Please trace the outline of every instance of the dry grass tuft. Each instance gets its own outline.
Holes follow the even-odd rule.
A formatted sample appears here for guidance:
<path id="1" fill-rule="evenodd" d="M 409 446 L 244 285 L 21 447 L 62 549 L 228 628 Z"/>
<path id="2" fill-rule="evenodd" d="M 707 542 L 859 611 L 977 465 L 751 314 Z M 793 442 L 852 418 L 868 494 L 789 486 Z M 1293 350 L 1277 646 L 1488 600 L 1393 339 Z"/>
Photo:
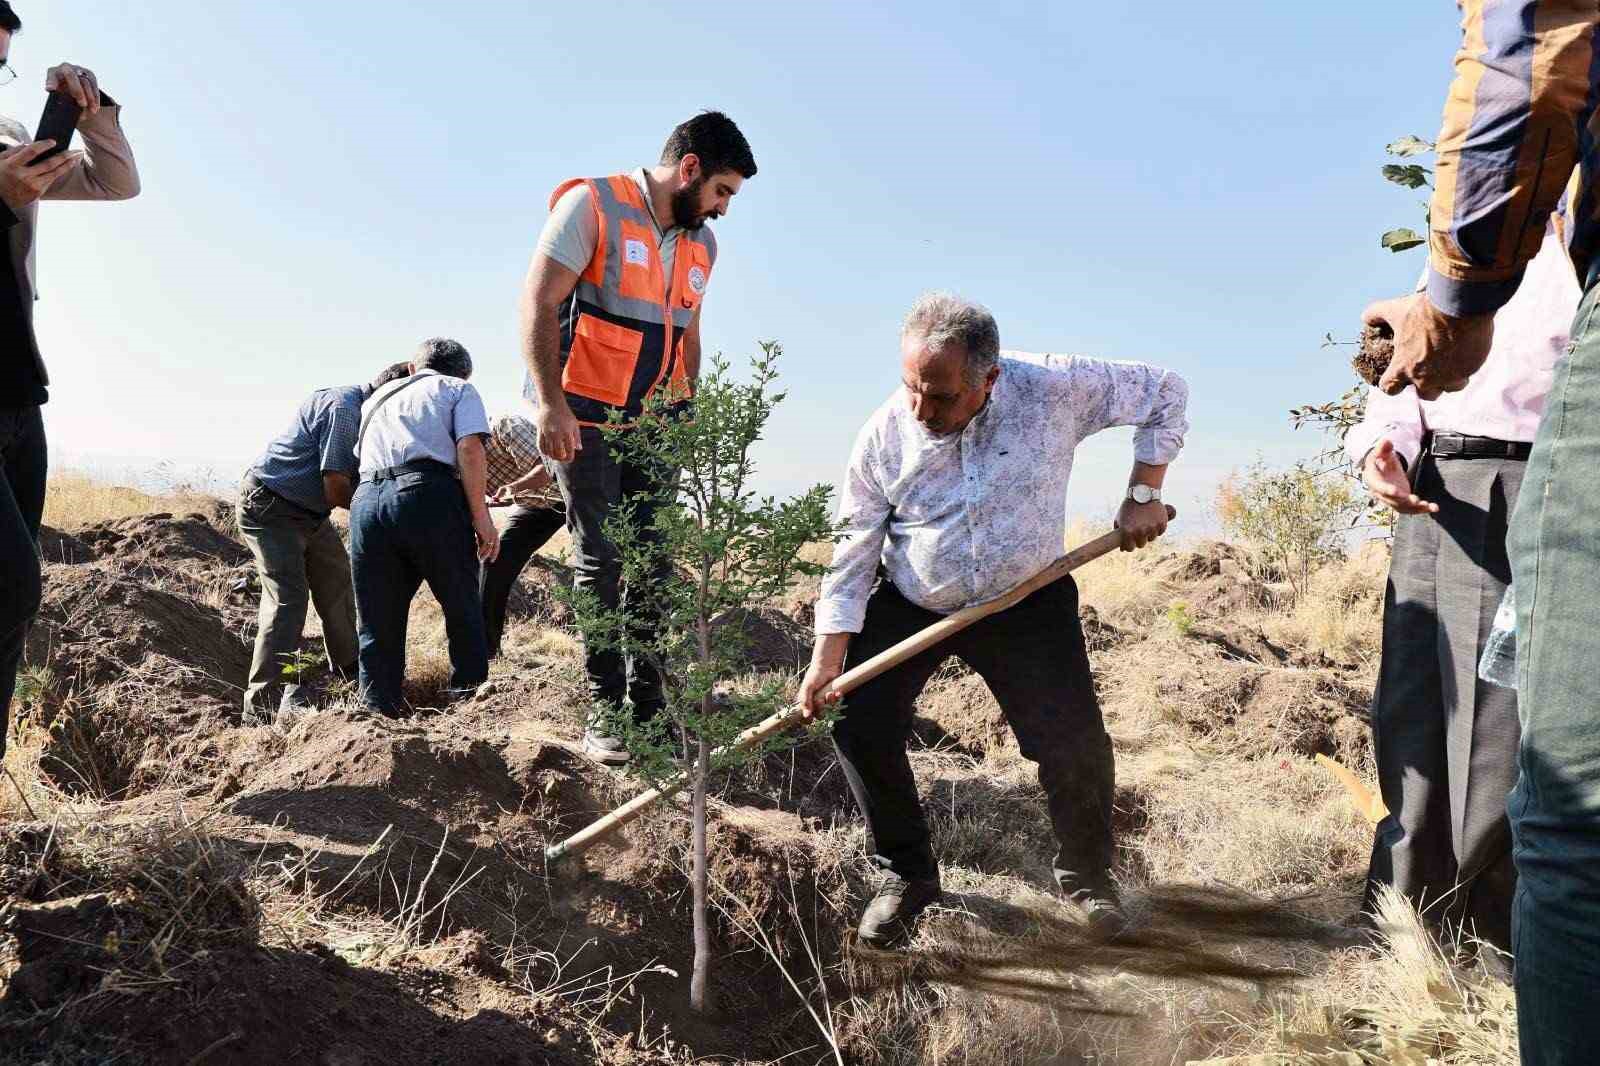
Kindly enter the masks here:
<path id="1" fill-rule="evenodd" d="M 1259 1054 L 1280 1055 L 1293 1064 L 1310 1051 L 1350 1054 L 1353 1062 L 1435 1063 L 1442 1066 L 1515 1066 L 1520 1060 L 1513 988 L 1478 969 L 1467 970 L 1445 955 L 1412 906 L 1399 894 L 1387 889 L 1380 900 L 1379 919 L 1383 943 L 1378 951 L 1345 952 L 1314 985 L 1281 1000 L 1269 1026 L 1241 1025 L 1242 1045 Z"/>
<path id="2" fill-rule="evenodd" d="M 1128 846 L 1137 850 L 1141 867 L 1153 883 L 1193 882 L 1228 884 L 1254 892 L 1286 892 L 1327 885 L 1331 875 L 1363 868 L 1371 848 L 1372 827 L 1353 807 L 1346 792 L 1333 775 L 1304 758 L 1274 757 L 1249 761 L 1195 758 L 1187 762 L 1172 761 L 1142 783 L 1147 823 L 1143 834 Z"/>
<path id="3" fill-rule="evenodd" d="M 69 471 L 51 474 L 47 487 L 43 523 L 54 528 L 69 530 L 122 518 L 153 513 L 179 513 L 203 510 L 212 503 L 216 495 L 196 482 L 181 482 L 170 484 L 161 493 L 153 494 L 129 486 L 112 484 L 83 473 Z"/>

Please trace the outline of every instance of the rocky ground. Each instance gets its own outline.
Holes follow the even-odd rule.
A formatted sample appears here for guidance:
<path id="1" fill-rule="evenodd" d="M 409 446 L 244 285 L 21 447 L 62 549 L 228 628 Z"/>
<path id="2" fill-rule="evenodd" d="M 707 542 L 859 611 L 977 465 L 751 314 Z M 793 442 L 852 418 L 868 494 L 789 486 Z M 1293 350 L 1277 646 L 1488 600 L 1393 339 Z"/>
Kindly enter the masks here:
<path id="1" fill-rule="evenodd" d="M 1356 905 L 1371 829 L 1316 753 L 1369 773 L 1367 723 L 1382 561 L 1359 560 L 1323 575 L 1317 598 L 1286 611 L 1243 551 L 1213 543 L 1108 560 L 1084 573 L 1086 632 L 1118 758 L 1119 872 L 1139 922 L 1124 943 L 1097 942 L 1049 896 L 1051 845 L 1040 792 L 982 683 L 952 659 L 922 699 L 913 756 L 950 892 L 906 952 L 869 952 L 845 933 L 872 888 L 860 828 L 828 747 L 815 739 L 716 782 L 712 824 L 716 1017 L 687 1012 L 690 949 L 685 815 L 669 805 L 578 861 L 548 869 L 542 849 L 627 798 L 638 783 L 578 757 L 579 650 L 550 587 L 567 579 L 559 561 L 538 559 L 518 590 L 504 657 L 477 698 L 443 707 L 442 620 L 424 594 L 412 618 L 411 719 L 372 720 L 311 665 L 325 708 L 264 727 L 241 727 L 237 706 L 254 630 L 254 575 L 225 503 L 193 513 L 139 515 L 46 536 L 47 602 L 30 637 L 0 819 L 0 1063 L 227 1064 L 837 1062 L 863 1063 L 1178 1062 L 1250 1050 L 1289 1055 L 1358 1053 L 1382 1026 L 1341 1014 L 1341 996 L 1372 996 L 1378 959 L 1342 930 Z M 794 675 L 804 661 L 813 589 L 797 588 L 782 602 L 733 621 L 751 636 L 752 671 Z"/>

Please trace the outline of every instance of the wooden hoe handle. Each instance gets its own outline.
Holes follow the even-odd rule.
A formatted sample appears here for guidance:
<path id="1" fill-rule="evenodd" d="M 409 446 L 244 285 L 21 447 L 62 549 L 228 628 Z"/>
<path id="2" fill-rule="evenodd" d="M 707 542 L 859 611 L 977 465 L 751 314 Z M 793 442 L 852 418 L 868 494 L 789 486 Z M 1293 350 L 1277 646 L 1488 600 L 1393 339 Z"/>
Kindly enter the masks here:
<path id="1" fill-rule="evenodd" d="M 1121 546 L 1121 533 L 1114 529 L 1060 557 L 1031 578 L 996 599 L 964 609 L 928 627 L 837 677 L 829 687 L 829 693 L 844 695 L 990 615 L 1009 608 L 1041 588 Z M 657 801 L 675 794 L 690 782 L 690 774 L 686 770 L 634 798 L 572 836 L 545 849 L 547 863 L 578 853 L 634 820 Z M 741 733 L 728 747 L 718 749 L 714 755 L 755 746 L 774 735 L 800 724 L 804 719 L 803 710 L 798 705 L 771 716 Z M 1176 518 L 1175 508 L 1167 507 L 1169 521 Z"/>

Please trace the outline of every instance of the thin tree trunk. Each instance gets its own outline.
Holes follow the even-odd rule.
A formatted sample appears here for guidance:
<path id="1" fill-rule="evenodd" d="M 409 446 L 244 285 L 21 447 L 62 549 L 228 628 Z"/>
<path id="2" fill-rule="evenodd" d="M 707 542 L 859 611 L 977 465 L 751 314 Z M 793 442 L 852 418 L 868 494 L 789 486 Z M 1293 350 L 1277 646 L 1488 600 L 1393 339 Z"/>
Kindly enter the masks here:
<path id="1" fill-rule="evenodd" d="M 708 885 L 706 803 L 711 747 L 705 737 L 699 740 L 692 804 L 693 890 L 693 929 L 694 951 L 689 1004 L 696 1013 L 703 1015 L 710 1013 L 708 981 L 711 949 L 708 921 Z"/>

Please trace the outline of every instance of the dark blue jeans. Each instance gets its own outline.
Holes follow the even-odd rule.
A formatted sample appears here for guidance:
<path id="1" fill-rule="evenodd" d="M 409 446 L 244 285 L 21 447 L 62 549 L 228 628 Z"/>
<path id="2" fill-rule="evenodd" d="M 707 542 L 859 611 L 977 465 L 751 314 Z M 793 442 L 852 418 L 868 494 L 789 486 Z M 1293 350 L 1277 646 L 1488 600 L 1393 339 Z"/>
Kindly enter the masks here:
<path id="1" fill-rule="evenodd" d="M 443 608 L 452 670 L 449 684 L 452 689 L 469 689 L 487 679 L 488 658 L 478 581 L 479 571 L 474 533 L 460 482 L 446 473 L 420 472 L 360 484 L 351 503 L 351 560 L 358 618 L 360 687 L 367 705 L 390 716 L 401 710 L 409 606 L 423 581 Z"/>
<path id="2" fill-rule="evenodd" d="M 9 710 L 28 626 L 39 608 L 42 595 L 42 581 L 37 539 L 44 504 L 47 469 L 47 443 L 39 406 L 0 409 L 0 755 L 4 754 L 9 726 Z"/>
<path id="3" fill-rule="evenodd" d="M 1600 469 L 1600 285 L 1591 285 L 1580 305 L 1572 331 L 1573 349 L 1559 367 L 1529 463 L 1509 535 L 1517 611 L 1521 775 L 1509 802 L 1518 884 L 1513 909 L 1513 936 L 1522 1062 L 1527 1066 L 1577 1066 L 1598 1061 L 1592 1011 L 1600 1001 L 1600 668 L 1600 503 L 1596 497 L 1596 474 Z"/>

